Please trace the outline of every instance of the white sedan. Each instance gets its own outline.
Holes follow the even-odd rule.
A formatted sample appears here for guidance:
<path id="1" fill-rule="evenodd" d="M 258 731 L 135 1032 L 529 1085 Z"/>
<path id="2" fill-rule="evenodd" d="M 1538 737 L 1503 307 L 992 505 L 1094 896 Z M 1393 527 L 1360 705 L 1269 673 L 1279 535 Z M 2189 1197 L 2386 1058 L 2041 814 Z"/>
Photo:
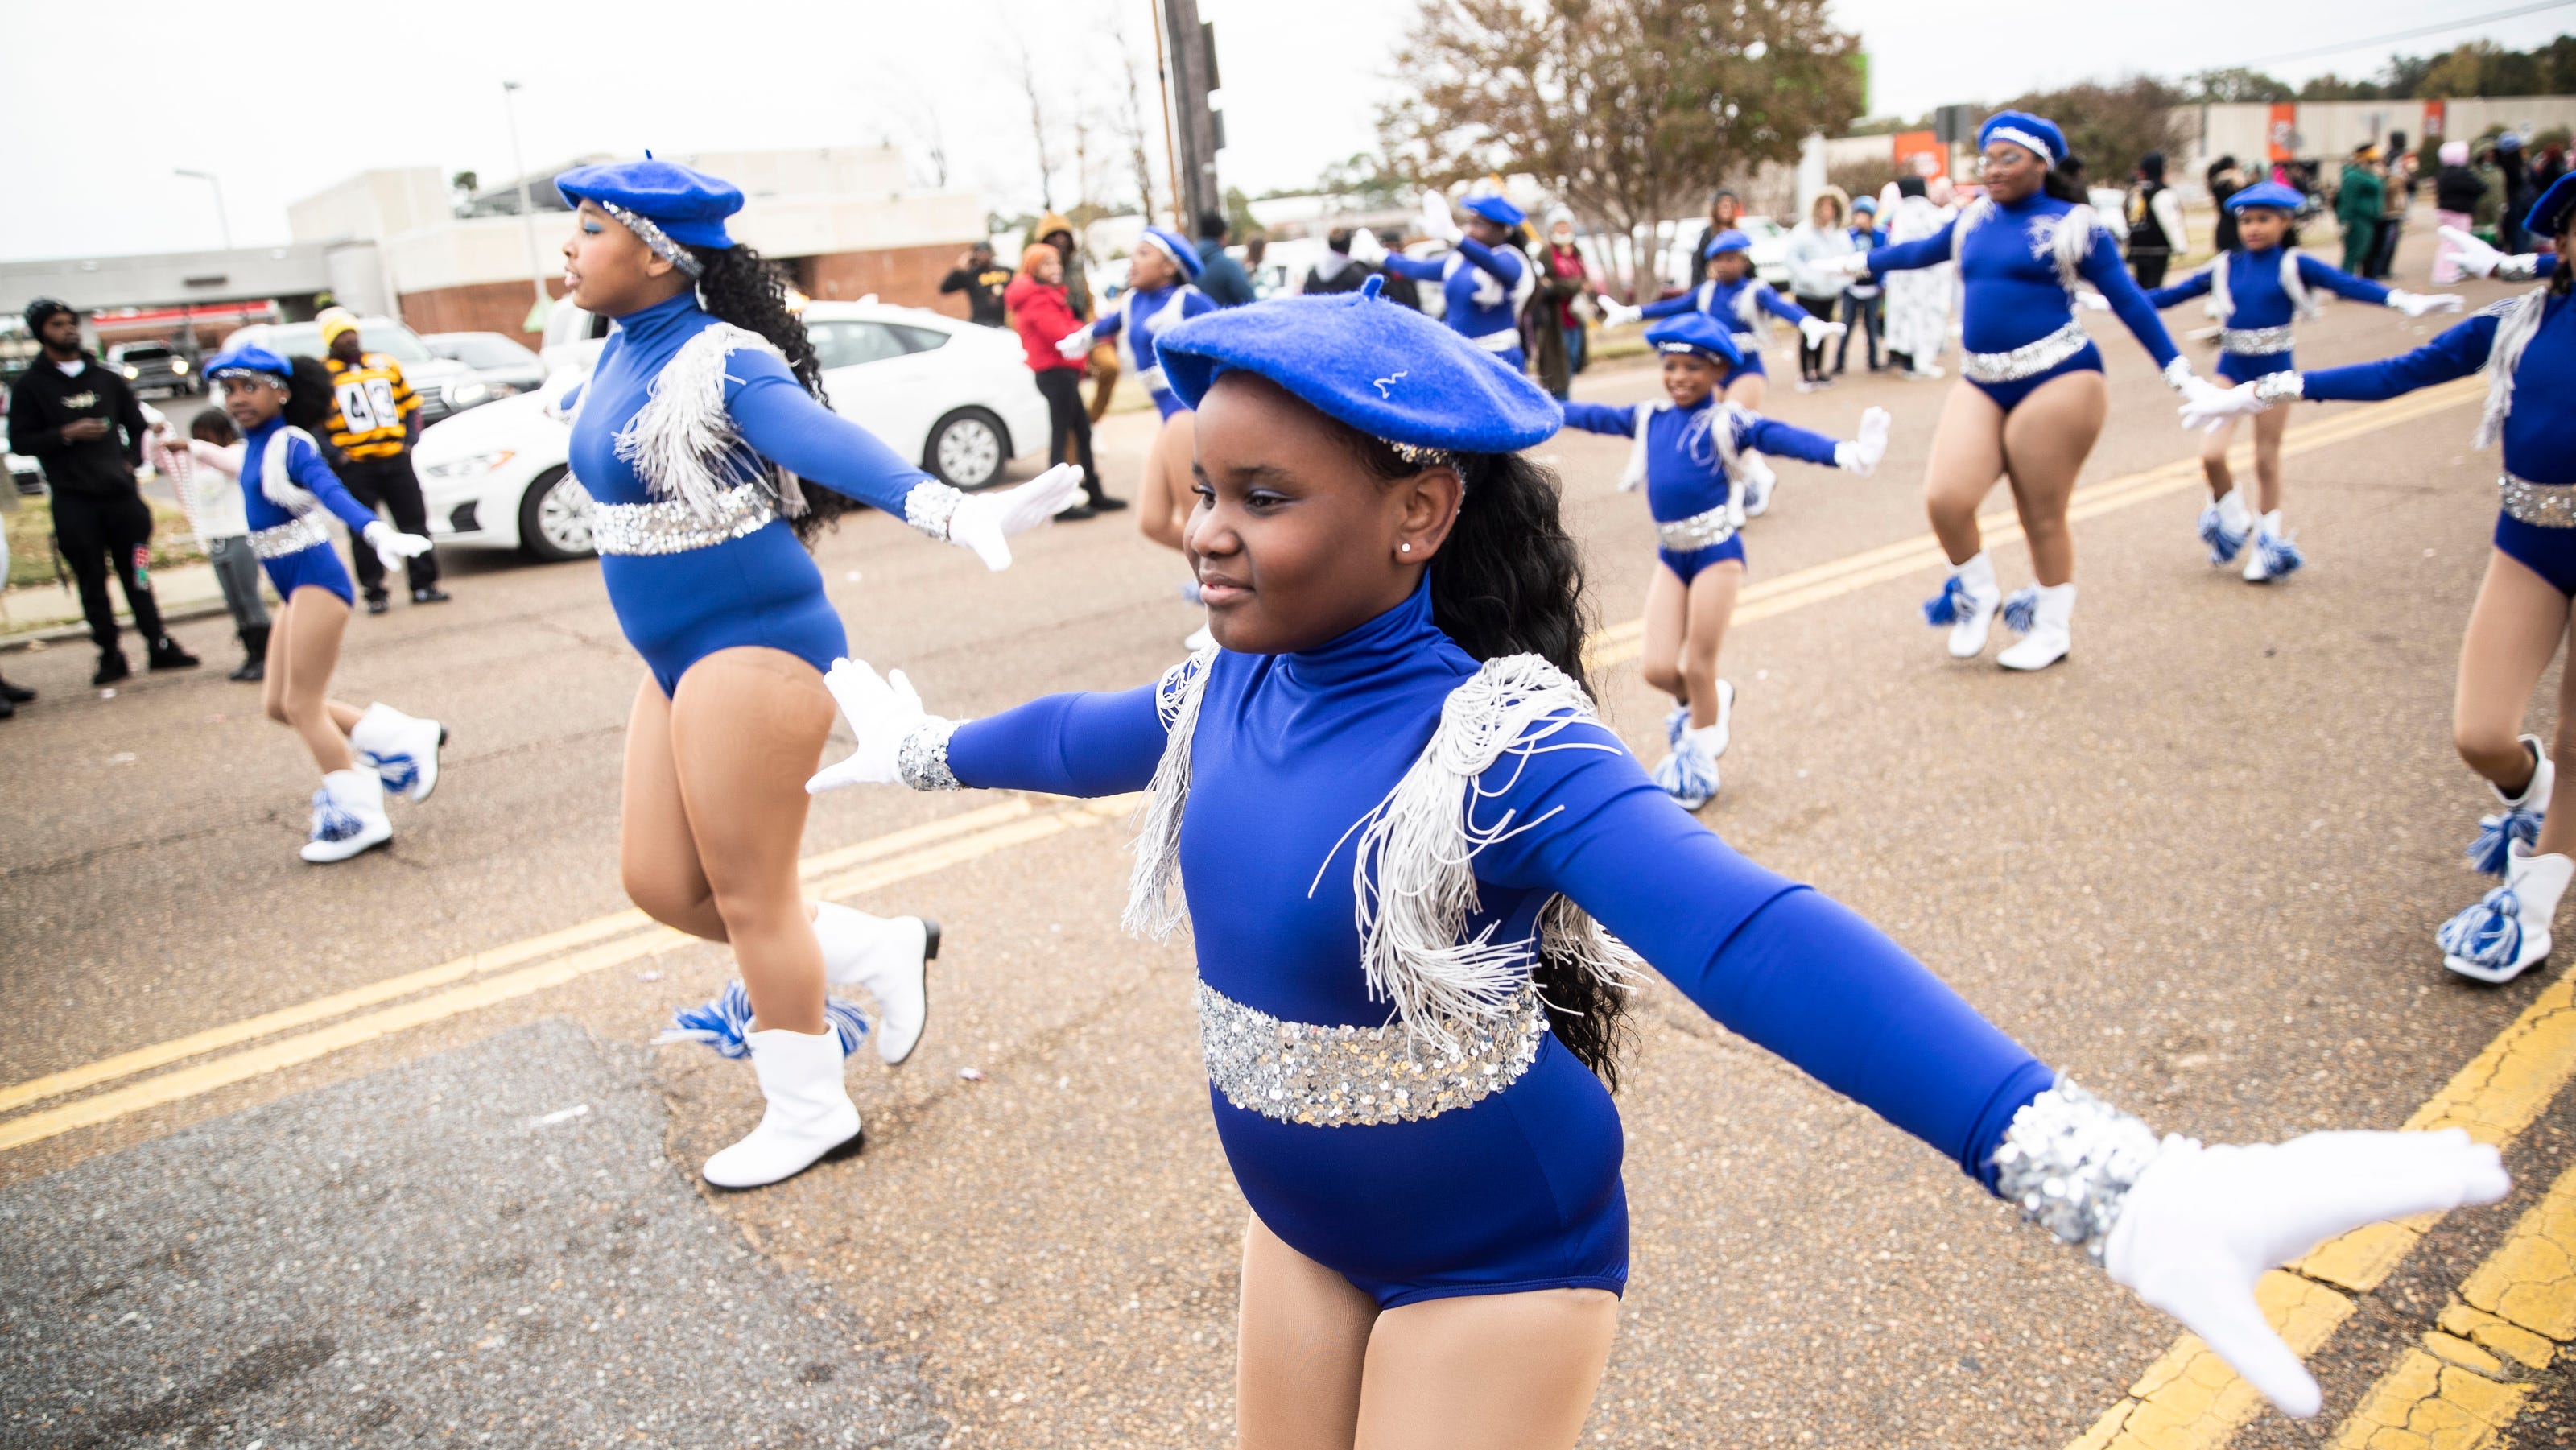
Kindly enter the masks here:
<path id="1" fill-rule="evenodd" d="M 1015 455 L 1047 448 L 1048 411 L 1015 334 L 916 309 L 869 302 L 815 302 L 802 311 L 833 408 L 945 481 L 966 490 L 992 484 Z M 563 391 L 560 377 L 538 391 L 461 412 L 424 430 L 414 455 L 435 539 L 443 545 L 521 548 L 542 559 L 562 559 L 591 554 L 588 495 L 568 472 L 568 427 L 546 413 L 546 400 Z"/>

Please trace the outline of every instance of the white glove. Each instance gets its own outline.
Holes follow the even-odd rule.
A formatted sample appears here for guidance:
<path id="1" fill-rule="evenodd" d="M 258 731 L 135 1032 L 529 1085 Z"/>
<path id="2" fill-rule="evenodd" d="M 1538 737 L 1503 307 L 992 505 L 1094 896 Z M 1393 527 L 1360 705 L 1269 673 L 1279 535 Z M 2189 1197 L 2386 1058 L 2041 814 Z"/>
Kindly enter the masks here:
<path id="1" fill-rule="evenodd" d="M 1886 452 L 1892 419 L 1888 411 L 1879 407 L 1871 407 L 1864 411 L 1856 440 L 1836 443 L 1835 462 L 1840 468 L 1865 477 L 1872 474 Z"/>
<path id="2" fill-rule="evenodd" d="M 2094 311 L 2108 311 L 2110 307 L 2109 299 L 2101 292 L 2087 289 L 2076 292 L 2076 300 L 2084 309 Z"/>
<path id="3" fill-rule="evenodd" d="M 1029 482 L 1001 492 L 967 495 L 959 500 L 948 522 L 948 541 L 973 550 L 989 569 L 998 572 L 1011 566 L 1012 558 L 1006 539 L 1049 522 L 1054 515 L 1073 504 L 1084 476 L 1080 465 L 1069 463 L 1053 466 Z"/>
<path id="4" fill-rule="evenodd" d="M 1068 360 L 1078 360 L 1086 356 L 1096 344 L 1092 329 L 1087 325 L 1055 341 L 1055 349 L 1061 358 Z"/>
<path id="5" fill-rule="evenodd" d="M 2221 389 L 2195 376 L 2186 381 L 2182 390 L 2184 399 L 2179 411 L 2181 423 L 2186 429 L 2205 430 L 2232 418 L 2265 412 L 2269 406 L 2256 395 L 2254 385 L 2249 383 L 2230 389 Z"/>
<path id="6" fill-rule="evenodd" d="M 1355 262 L 1372 267 L 1382 264 L 1388 255 L 1386 247 L 1373 230 L 1367 227 L 1353 228 L 1347 255 Z"/>
<path id="7" fill-rule="evenodd" d="M 852 784 L 898 784 L 898 751 L 904 740 L 928 718 L 918 694 L 900 669 L 883 678 L 866 662 L 840 658 L 827 673 L 825 683 L 852 731 L 855 743 L 852 754 L 814 774 L 805 785 L 810 795 Z"/>
<path id="8" fill-rule="evenodd" d="M 1820 346 L 1825 342 L 1845 332 L 1848 325 L 1838 322 L 1831 322 L 1811 316 L 1800 319 L 1798 326 L 1802 337 L 1809 346 Z"/>
<path id="9" fill-rule="evenodd" d="M 2292 1417 L 2311 1417 L 2320 1409 L 2320 1390 L 2297 1356 L 2267 1323 L 2252 1294 L 2259 1276 L 2339 1234 L 2373 1222 L 2501 1200 L 2511 1186 L 2495 1148 L 2473 1143 L 2462 1129 L 2431 1133 L 2349 1131 L 2312 1133 L 2277 1145 L 2203 1147 L 2186 1139 L 2168 1138 L 2132 1187 L 2106 1240 L 2103 1263 L 2111 1278 L 2197 1335 L 2257 1390 Z"/>
<path id="10" fill-rule="evenodd" d="M 368 522 L 361 532 L 361 539 L 375 551 L 380 561 L 389 572 L 402 569 L 406 560 L 430 553 L 434 546 L 429 538 L 397 531 L 381 520 Z"/>
<path id="11" fill-rule="evenodd" d="M 2386 304 L 2412 318 L 2418 318 L 2432 312 L 2455 312 L 2462 308 L 2464 299 L 2454 294 L 2417 294 L 2391 289 L 2386 298 Z"/>
<path id="12" fill-rule="evenodd" d="M 1465 235 L 1456 222 L 1447 199 L 1443 193 L 1436 190 L 1426 190 L 1422 202 L 1422 221 L 1426 234 L 1434 239 L 1453 244 Z"/>
<path id="13" fill-rule="evenodd" d="M 1815 262 L 1816 269 L 1828 275 L 1863 276 L 1869 272 L 1868 251 L 1865 249 L 1846 254 L 1839 254 Z"/>
<path id="14" fill-rule="evenodd" d="M 2467 231 L 2446 225 L 2438 228 L 2439 234 L 2450 241 L 2455 248 L 2454 261 L 2464 271 L 2473 276 L 2488 277 L 2506 260 L 2506 254 Z"/>
<path id="15" fill-rule="evenodd" d="M 1629 325 L 1641 321 L 1643 317 L 1642 308 L 1620 302 L 1605 295 L 1599 299 L 1605 328 Z"/>

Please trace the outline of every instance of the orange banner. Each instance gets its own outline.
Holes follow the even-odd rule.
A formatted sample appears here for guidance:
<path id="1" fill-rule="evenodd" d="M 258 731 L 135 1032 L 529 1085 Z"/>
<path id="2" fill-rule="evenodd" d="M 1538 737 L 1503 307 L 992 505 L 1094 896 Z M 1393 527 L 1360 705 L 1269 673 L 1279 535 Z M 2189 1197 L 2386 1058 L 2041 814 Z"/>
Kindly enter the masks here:
<path id="1" fill-rule="evenodd" d="M 2425 102 L 2422 134 L 2427 137 L 2443 136 L 2447 134 L 2446 123 L 2446 101 L 2442 99 L 2430 99 Z"/>
<path id="2" fill-rule="evenodd" d="M 2295 103 L 2272 103 L 2270 109 L 2267 130 L 2267 159 L 2276 162 L 2296 160 L 2294 148 L 2297 136 Z"/>
<path id="3" fill-rule="evenodd" d="M 1948 148 L 1938 141 L 1936 132 L 1929 130 L 1898 133 L 1894 136 L 1894 164 L 1899 175 L 1918 175 L 1927 179 L 1947 174 Z"/>

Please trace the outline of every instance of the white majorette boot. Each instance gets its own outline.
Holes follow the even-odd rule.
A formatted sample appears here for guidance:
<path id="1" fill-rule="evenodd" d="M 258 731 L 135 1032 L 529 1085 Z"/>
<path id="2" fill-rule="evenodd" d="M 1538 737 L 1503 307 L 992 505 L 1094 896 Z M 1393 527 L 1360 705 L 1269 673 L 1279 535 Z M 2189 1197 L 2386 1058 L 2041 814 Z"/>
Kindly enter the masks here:
<path id="1" fill-rule="evenodd" d="M 363 765 L 376 771 L 387 790 L 399 791 L 415 802 L 427 799 L 436 786 L 439 772 L 438 752 L 449 734 L 439 721 L 411 717 L 383 703 L 372 703 L 349 732 L 350 746 Z"/>
<path id="2" fill-rule="evenodd" d="M 1934 626 L 1949 626 L 1948 651 L 1953 659 L 1973 659 L 1985 649 L 1993 618 L 2002 600 L 1989 555 L 1982 550 L 1968 561 L 1953 566 L 1940 594 L 1922 606 L 1926 621 Z"/>
<path id="3" fill-rule="evenodd" d="M 822 948 L 828 985 L 861 987 L 876 998 L 879 1011 L 873 1030 L 881 1059 L 890 1066 L 904 1061 L 917 1045 L 927 1021 L 926 964 L 937 956 L 941 932 L 937 923 L 917 916 L 880 918 L 837 903 L 818 903 L 813 926 Z"/>
<path id="4" fill-rule="evenodd" d="M 2210 562 L 2214 567 L 2233 563 L 2253 533 L 2253 520 L 2244 504 L 2241 490 L 2232 488 L 2228 493 L 2203 509 L 2198 518 L 2198 535 L 2207 548 Z"/>
<path id="5" fill-rule="evenodd" d="M 2563 854 L 2534 855 L 2519 843 L 2513 847 L 2505 870 L 2505 882 L 2489 891 L 2480 902 L 2456 915 L 2437 932 L 2448 970 L 2492 985 L 2508 982 L 2549 955 L 2553 914 L 2576 869 L 2576 861 Z"/>
<path id="6" fill-rule="evenodd" d="M 1779 477 L 1761 455 L 1748 449 L 1740 453 L 1738 459 L 1738 475 L 1743 487 L 1743 516 L 1748 519 L 1759 517 L 1767 512 Z"/>
<path id="7" fill-rule="evenodd" d="M 389 842 L 393 833 L 384 805 L 382 780 L 368 769 L 327 772 L 322 787 L 313 794 L 310 838 L 299 854 L 308 863 L 323 864 L 341 861 Z"/>
<path id="8" fill-rule="evenodd" d="M 1707 759 L 1712 762 L 1723 756 L 1731 739 L 1730 726 L 1732 704 L 1736 693 L 1730 681 L 1721 678 L 1716 684 L 1717 698 L 1716 717 L 1712 725 L 1698 732 Z M 1687 734 L 1687 715 L 1684 728 Z"/>
<path id="9" fill-rule="evenodd" d="M 862 1139 L 860 1116 L 843 1083 L 843 1043 L 838 1029 L 811 1035 L 784 1030 L 754 1030 L 744 1036 L 767 1105 L 761 1121 L 748 1136 L 711 1156 L 701 1170 L 706 1181 L 719 1188 L 740 1189 L 763 1186 L 785 1180 L 835 1151 L 855 1148 Z"/>
<path id="10" fill-rule="evenodd" d="M 2281 511 L 2276 509 L 2264 515 L 2261 519 L 2242 573 L 2243 581 L 2251 583 L 2264 583 L 2284 577 L 2300 568 L 2304 562 L 2304 555 L 2283 531 Z"/>
<path id="11" fill-rule="evenodd" d="M 1999 653 L 1998 665 L 2016 671 L 2038 671 L 2066 657 L 2071 646 L 2071 616 L 2075 601 L 2075 584 L 2071 581 L 2054 587 L 2027 586 L 2003 606 L 2006 625 L 2024 633 L 2024 638 Z"/>
<path id="12" fill-rule="evenodd" d="M 2502 875 L 2507 867 L 2510 852 L 2517 844 L 2525 850 L 2536 844 L 2554 786 L 2554 766 L 2539 736 L 2524 733 L 2518 740 L 2535 763 L 2532 775 L 2519 795 L 2508 796 L 2490 781 L 2489 788 L 2503 809 L 2480 819 L 2479 833 L 2465 852 L 2476 869 L 2488 875 Z"/>

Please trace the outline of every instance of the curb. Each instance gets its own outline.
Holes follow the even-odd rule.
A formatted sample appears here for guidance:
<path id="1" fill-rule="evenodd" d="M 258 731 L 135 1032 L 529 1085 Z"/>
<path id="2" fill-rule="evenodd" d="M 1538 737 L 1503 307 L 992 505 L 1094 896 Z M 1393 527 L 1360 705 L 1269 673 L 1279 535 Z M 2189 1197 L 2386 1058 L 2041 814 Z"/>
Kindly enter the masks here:
<path id="1" fill-rule="evenodd" d="M 89 626 L 82 620 L 0 637 L 0 654 L 22 652 L 35 644 L 50 644 L 89 637 Z M 183 623 L 210 617 L 226 615 L 229 609 L 220 599 L 191 605 L 164 609 L 162 615 L 165 624 Z M 131 615 L 121 614 L 116 617 L 121 630 L 134 628 Z"/>

